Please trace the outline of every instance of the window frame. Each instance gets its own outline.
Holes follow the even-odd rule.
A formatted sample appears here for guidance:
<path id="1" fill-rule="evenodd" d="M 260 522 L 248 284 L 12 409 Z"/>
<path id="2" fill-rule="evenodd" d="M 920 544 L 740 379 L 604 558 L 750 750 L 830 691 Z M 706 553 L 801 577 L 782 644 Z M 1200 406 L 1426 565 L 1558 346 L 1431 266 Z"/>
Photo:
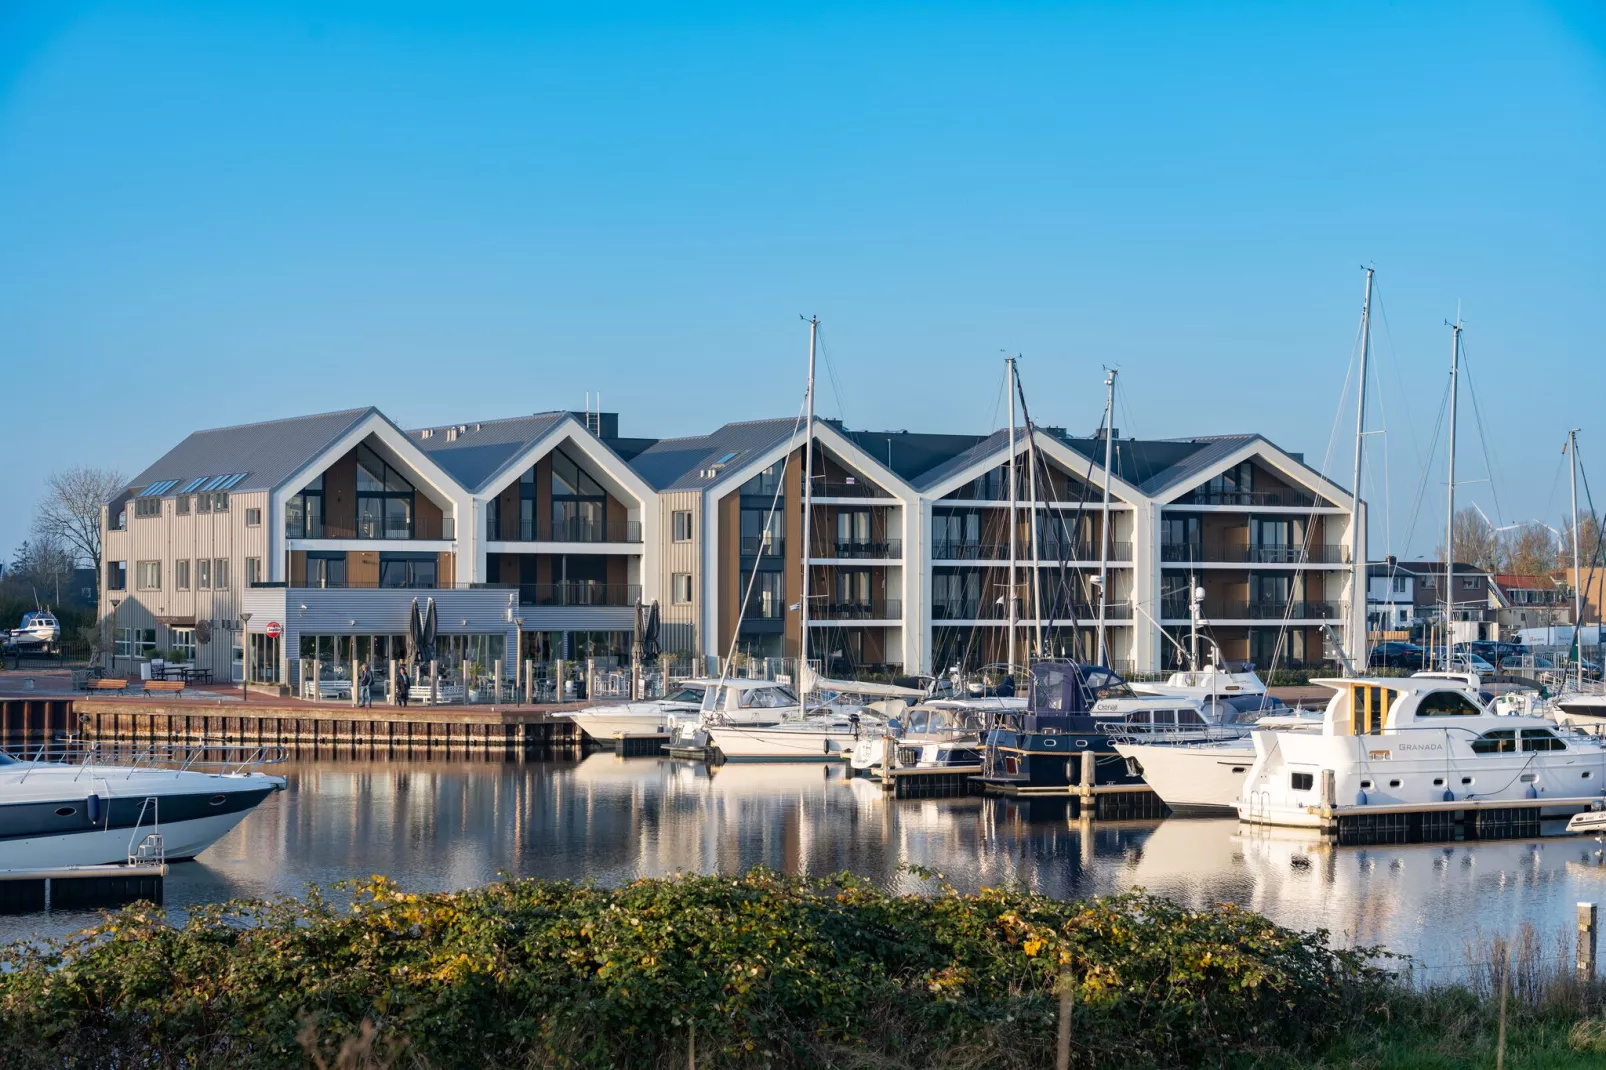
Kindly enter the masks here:
<path id="1" fill-rule="evenodd" d="M 257 527 L 261 526 L 262 520 L 262 510 L 258 507 L 249 507 L 245 509 L 245 527 Z"/>
<path id="2" fill-rule="evenodd" d="M 692 574 L 688 572 L 681 572 L 671 574 L 671 605 L 688 605 L 692 603 Z"/>
<path id="3" fill-rule="evenodd" d="M 136 561 L 136 590 L 161 591 L 161 566 L 162 562 L 158 559 L 148 559 Z"/>
<path id="4" fill-rule="evenodd" d="M 174 564 L 174 570 L 175 590 L 186 591 L 190 589 L 190 559 L 175 559 Z"/>
<path id="5" fill-rule="evenodd" d="M 229 558 L 223 557 L 213 559 L 212 579 L 214 591 L 229 589 Z"/>
<path id="6" fill-rule="evenodd" d="M 672 524 L 672 542 L 679 543 L 689 542 L 693 540 L 693 510 L 673 510 L 671 514 Z"/>

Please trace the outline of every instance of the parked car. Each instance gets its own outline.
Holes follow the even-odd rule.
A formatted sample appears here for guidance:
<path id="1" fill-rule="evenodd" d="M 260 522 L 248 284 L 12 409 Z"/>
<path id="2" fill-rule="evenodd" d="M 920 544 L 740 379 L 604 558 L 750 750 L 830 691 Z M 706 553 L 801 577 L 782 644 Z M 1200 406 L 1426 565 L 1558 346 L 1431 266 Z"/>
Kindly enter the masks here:
<path id="1" fill-rule="evenodd" d="M 1497 667 L 1503 666 L 1508 659 L 1522 658 L 1528 654 L 1528 650 L 1523 644 L 1506 641 L 1490 640 L 1478 640 L 1465 645 L 1465 649 L 1483 658 Z"/>
<path id="2" fill-rule="evenodd" d="M 1383 667 L 1414 670 L 1421 668 L 1423 663 L 1423 649 L 1419 645 L 1405 641 L 1382 641 L 1372 648 L 1369 655 L 1369 665 L 1373 667 Z"/>

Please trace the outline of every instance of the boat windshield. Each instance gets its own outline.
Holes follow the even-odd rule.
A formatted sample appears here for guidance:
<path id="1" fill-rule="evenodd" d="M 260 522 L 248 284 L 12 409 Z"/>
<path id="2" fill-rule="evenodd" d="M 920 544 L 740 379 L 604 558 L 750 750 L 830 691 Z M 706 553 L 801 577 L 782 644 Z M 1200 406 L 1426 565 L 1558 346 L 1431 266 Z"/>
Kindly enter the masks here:
<path id="1" fill-rule="evenodd" d="M 742 692 L 739 698 L 740 708 L 779 708 L 798 705 L 799 701 L 796 695 L 789 688 L 777 686 L 748 689 Z"/>
<path id="2" fill-rule="evenodd" d="M 1235 723 L 1251 723 L 1263 716 L 1282 716 L 1294 712 L 1280 699 L 1264 694 L 1260 695 L 1238 696 L 1218 700 L 1222 708 L 1222 722 L 1230 724 Z"/>
<path id="3" fill-rule="evenodd" d="M 700 688 L 686 687 L 667 695 L 664 701 L 680 703 L 701 704 L 705 696 L 705 689 Z"/>
<path id="4" fill-rule="evenodd" d="M 3 752 L 0 752 L 0 766 L 16 764 L 16 760 Z"/>

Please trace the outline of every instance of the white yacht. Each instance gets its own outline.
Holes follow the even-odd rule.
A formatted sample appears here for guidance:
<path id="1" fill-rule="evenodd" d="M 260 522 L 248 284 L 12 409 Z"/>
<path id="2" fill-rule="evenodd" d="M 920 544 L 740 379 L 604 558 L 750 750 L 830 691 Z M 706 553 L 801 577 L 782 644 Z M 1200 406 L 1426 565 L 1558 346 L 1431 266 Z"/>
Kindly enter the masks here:
<path id="1" fill-rule="evenodd" d="M 216 771 L 203 770 L 200 763 L 169 751 L 147 748 L 111 758 L 131 764 L 100 764 L 99 753 L 92 745 L 89 750 L 71 755 L 72 761 L 54 760 L 42 750 L 27 758 L 0 753 L 0 871 L 117 863 L 154 854 L 170 862 L 193 858 L 227 833 L 272 794 L 286 787 L 284 778 L 256 773 L 251 762 L 216 763 Z"/>
<path id="2" fill-rule="evenodd" d="M 58 619 L 47 609 L 24 613 L 20 628 L 12 630 L 4 641 L 4 645 L 15 649 L 52 651 L 60 641 L 60 625 Z"/>
<path id="3" fill-rule="evenodd" d="M 882 735 L 886 722 L 875 710 L 828 708 L 829 712 L 799 718 L 797 707 L 789 711 L 794 718 L 767 725 L 709 723 L 706 729 L 710 747 L 727 761 L 803 761 L 840 759 L 868 734 Z"/>
<path id="4" fill-rule="evenodd" d="M 712 681 L 689 681 L 661 699 L 603 705 L 580 710 L 566 715 L 588 736 L 599 745 L 612 748 L 615 744 L 615 735 L 620 733 L 661 734 L 669 732 L 676 716 L 697 712 Z"/>
<path id="5" fill-rule="evenodd" d="M 1199 671 L 1181 671 L 1173 673 L 1163 682 L 1128 682 L 1128 686 L 1137 694 L 1184 697 L 1201 699 L 1265 695 L 1267 691 L 1266 685 L 1251 667 L 1235 672 L 1222 665 L 1212 664 Z"/>
<path id="6" fill-rule="evenodd" d="M 796 713 L 800 702 L 796 694 L 789 686 L 771 680 L 733 679 L 707 681 L 701 702 L 696 709 L 674 711 L 666 729 L 671 735 L 671 748 L 677 751 L 705 750 L 709 744 L 707 727 L 716 720 L 729 724 L 754 725 L 771 725 L 779 723 L 790 713 Z"/>
<path id="7" fill-rule="evenodd" d="M 1555 723 L 1536 717 L 1501 715 L 1482 702 L 1476 675 L 1435 674 L 1401 678 L 1343 678 L 1312 681 L 1333 690 L 1319 732 L 1254 731 L 1255 756 L 1235 806 L 1242 821 L 1298 827 L 1328 827 L 1335 812 L 1364 813 L 1367 806 L 1399 808 L 1415 804 L 1431 810 L 1456 801 L 1498 802 L 1554 799 L 1559 812 L 1586 809 L 1606 789 L 1606 751 L 1597 739 L 1558 732 Z"/>

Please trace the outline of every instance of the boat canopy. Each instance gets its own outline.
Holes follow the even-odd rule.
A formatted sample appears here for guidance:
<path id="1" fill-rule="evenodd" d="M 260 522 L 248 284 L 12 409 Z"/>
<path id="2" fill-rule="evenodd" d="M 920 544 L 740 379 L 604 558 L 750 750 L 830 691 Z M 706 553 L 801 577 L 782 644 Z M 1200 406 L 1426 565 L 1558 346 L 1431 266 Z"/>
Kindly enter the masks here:
<path id="1" fill-rule="evenodd" d="M 1030 666 L 1030 692 L 1027 709 L 1033 714 L 1043 716 L 1087 716 L 1099 693 L 1124 683 L 1114 671 L 1102 666 L 1084 665 L 1071 661 L 1041 661 Z"/>

